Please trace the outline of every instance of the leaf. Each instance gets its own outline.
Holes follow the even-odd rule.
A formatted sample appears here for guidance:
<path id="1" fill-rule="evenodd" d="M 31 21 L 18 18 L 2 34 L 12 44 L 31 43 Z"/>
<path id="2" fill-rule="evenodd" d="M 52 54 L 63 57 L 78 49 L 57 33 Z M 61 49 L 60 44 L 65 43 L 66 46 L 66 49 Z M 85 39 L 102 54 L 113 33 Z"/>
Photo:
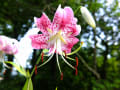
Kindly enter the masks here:
<path id="1" fill-rule="evenodd" d="M 29 71 L 27 71 L 27 75 L 28 77 L 23 88 L 23 90 L 33 90 L 33 86 L 32 82 Z"/>
<path id="2" fill-rule="evenodd" d="M 26 70 L 21 66 L 20 66 L 13 62 L 9 61 L 6 61 L 4 62 L 12 65 L 23 75 L 26 76 Z"/>
<path id="3" fill-rule="evenodd" d="M 27 79 L 23 88 L 23 90 L 33 90 L 33 86 L 31 78 L 30 77 L 28 78 Z"/>

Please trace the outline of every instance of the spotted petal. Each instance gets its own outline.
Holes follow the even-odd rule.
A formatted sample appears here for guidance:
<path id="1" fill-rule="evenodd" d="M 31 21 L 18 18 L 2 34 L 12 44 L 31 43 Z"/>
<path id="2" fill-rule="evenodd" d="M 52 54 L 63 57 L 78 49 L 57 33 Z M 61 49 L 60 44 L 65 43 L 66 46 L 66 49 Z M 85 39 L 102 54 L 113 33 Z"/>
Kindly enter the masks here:
<path id="1" fill-rule="evenodd" d="M 48 48 L 48 42 L 47 44 L 48 38 L 48 36 L 42 34 L 38 34 L 36 35 L 31 35 L 30 37 L 32 41 L 32 47 L 35 49 L 43 49 Z"/>
<path id="2" fill-rule="evenodd" d="M 52 30 L 59 30 L 60 27 L 63 19 L 63 12 L 64 14 L 62 7 L 61 9 L 61 5 L 60 4 L 56 11 L 53 19 L 52 26 Z"/>
<path id="3" fill-rule="evenodd" d="M 71 48 L 80 40 L 75 37 L 71 36 L 70 37 L 66 39 L 67 43 L 68 44 L 64 44 L 62 47 L 62 51 L 66 51 L 66 53 L 70 53 L 71 52 Z"/>
<path id="4" fill-rule="evenodd" d="M 71 23 L 71 21 L 72 21 L 74 16 L 73 11 L 70 7 L 65 7 L 64 10 L 63 18 L 62 23 L 63 24 L 65 25 Z"/>
<path id="5" fill-rule="evenodd" d="M 47 28 L 49 28 L 51 24 L 51 22 L 48 17 L 47 17 L 45 13 L 44 12 L 40 18 L 35 18 L 35 22 L 37 26 L 37 28 L 39 28 L 42 33 L 47 34 L 48 34 Z"/>

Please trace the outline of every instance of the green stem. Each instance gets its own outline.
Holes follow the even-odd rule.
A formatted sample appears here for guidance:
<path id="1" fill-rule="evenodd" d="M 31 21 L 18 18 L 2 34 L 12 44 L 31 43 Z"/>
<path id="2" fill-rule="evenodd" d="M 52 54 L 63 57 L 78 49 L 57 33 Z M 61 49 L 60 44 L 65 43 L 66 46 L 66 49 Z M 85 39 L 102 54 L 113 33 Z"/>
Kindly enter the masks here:
<path id="1" fill-rule="evenodd" d="M 68 55 L 72 55 L 78 52 L 81 48 L 83 44 L 82 41 L 80 45 L 76 50 L 73 51 L 73 52 L 66 54 Z"/>
<path id="2" fill-rule="evenodd" d="M 84 66 L 90 71 L 99 79 L 100 79 L 100 74 L 97 72 L 87 64 L 83 58 L 77 53 L 76 54 L 80 59 Z"/>
<path id="3" fill-rule="evenodd" d="M 30 77 L 31 75 L 31 78 L 35 70 L 35 65 L 39 64 L 39 63 L 41 59 L 41 54 L 43 53 L 41 53 L 37 60 L 36 64 L 34 65 L 34 69 L 33 67 Z"/>
<path id="4" fill-rule="evenodd" d="M 80 5 L 75 11 L 74 14 L 74 16 L 81 7 Z"/>

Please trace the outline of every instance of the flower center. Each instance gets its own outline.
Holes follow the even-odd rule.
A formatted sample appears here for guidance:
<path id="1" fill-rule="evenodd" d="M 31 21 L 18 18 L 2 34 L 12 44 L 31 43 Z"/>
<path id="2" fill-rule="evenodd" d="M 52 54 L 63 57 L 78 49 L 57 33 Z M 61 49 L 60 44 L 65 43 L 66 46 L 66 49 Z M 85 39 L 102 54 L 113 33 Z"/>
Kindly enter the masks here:
<path id="1" fill-rule="evenodd" d="M 60 30 L 56 33 L 54 35 L 54 31 L 53 33 L 51 29 L 47 29 L 49 33 L 50 37 L 48 41 L 48 43 L 51 43 L 49 44 L 54 45 L 54 47 L 52 51 L 53 54 L 56 50 L 56 53 L 62 54 L 62 47 L 61 49 L 62 46 L 62 42 L 63 44 L 67 44 L 67 43 L 63 36 L 62 35 L 62 30 Z"/>
<path id="2" fill-rule="evenodd" d="M 59 38 L 64 44 L 68 44 L 67 43 L 61 34 L 62 34 L 62 31 L 60 30 L 54 35 L 52 35 L 48 41 L 48 42 L 55 41 L 56 42 Z M 51 35 L 52 34 L 52 30 L 50 29 L 48 29 L 48 31 Z"/>

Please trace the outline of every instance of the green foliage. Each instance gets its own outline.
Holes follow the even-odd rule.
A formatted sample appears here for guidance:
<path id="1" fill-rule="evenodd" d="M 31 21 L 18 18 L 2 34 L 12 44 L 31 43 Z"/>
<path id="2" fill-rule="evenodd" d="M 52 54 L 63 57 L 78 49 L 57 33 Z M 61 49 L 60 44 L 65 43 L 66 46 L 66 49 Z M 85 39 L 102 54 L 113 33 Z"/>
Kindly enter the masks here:
<path id="1" fill-rule="evenodd" d="M 5 63 L 13 65 L 22 75 L 27 76 L 26 73 L 25 69 L 21 66 L 16 64 L 16 63 L 9 61 L 5 61 Z"/>
<path id="2" fill-rule="evenodd" d="M 32 82 L 29 71 L 27 71 L 27 79 L 23 88 L 23 90 L 33 90 L 33 86 Z"/>

